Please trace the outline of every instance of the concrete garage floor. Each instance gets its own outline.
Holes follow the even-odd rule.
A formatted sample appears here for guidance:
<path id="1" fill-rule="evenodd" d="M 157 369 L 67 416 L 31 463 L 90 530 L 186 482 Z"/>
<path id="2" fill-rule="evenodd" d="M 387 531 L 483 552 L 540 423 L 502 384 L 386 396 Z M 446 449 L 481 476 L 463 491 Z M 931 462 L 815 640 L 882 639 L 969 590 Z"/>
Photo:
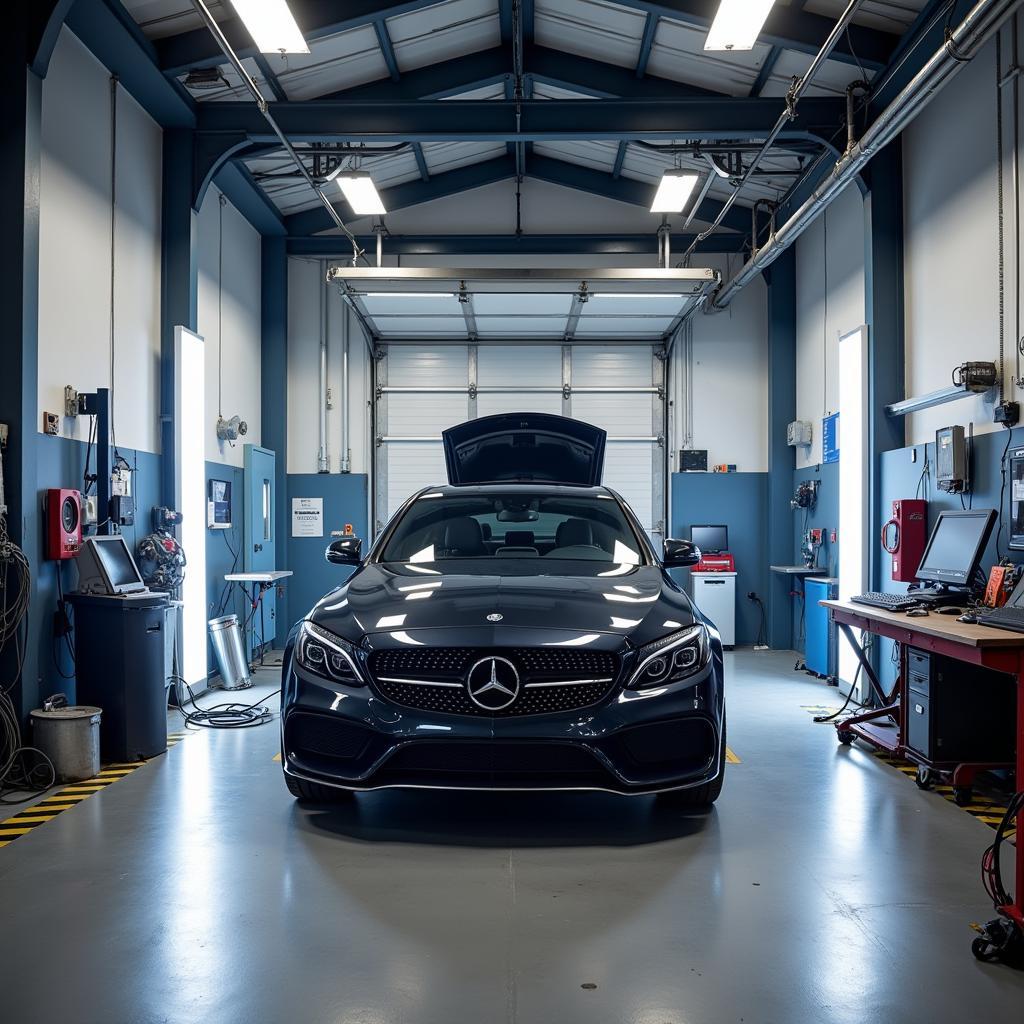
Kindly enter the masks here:
<path id="1" fill-rule="evenodd" d="M 725 791 L 714 813 L 690 817 L 656 807 L 654 800 L 595 795 L 501 795 L 392 792 L 359 797 L 351 807 L 328 811 L 296 806 L 278 776 L 276 727 L 191 734 L 163 757 L 0 851 L 0 1018 L 13 1023 L 215 1024 L 451 1024 L 506 1021 L 606 1024 L 679 1024 L 872 1022 L 900 1024 L 1019 1020 L 1024 1006 L 1024 973 L 978 963 L 971 957 L 969 922 L 991 917 L 978 878 L 979 857 L 994 833 L 934 793 L 926 793 L 860 748 L 839 748 L 829 727 L 815 724 L 800 704 L 835 703 L 835 691 L 792 671 L 793 655 L 741 652 L 729 657 L 729 741 L 743 764 L 730 766 Z"/>

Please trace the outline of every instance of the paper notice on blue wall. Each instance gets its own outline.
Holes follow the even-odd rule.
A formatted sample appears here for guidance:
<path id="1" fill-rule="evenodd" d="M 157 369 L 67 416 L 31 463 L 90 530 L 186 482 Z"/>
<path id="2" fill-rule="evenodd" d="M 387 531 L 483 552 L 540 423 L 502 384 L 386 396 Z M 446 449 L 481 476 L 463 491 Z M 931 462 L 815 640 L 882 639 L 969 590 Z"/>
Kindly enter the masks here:
<path id="1" fill-rule="evenodd" d="M 292 502 L 292 537 L 323 537 L 323 497 L 293 497 Z"/>
<path id="2" fill-rule="evenodd" d="M 822 462 L 826 464 L 839 462 L 839 441 L 838 424 L 839 414 L 835 413 L 822 419 Z"/>

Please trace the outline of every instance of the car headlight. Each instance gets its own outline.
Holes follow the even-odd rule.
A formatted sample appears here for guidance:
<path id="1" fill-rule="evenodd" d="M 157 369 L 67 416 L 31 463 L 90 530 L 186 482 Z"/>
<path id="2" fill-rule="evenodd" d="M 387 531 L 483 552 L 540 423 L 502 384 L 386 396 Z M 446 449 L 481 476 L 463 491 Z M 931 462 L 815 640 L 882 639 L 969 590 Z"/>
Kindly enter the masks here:
<path id="1" fill-rule="evenodd" d="M 628 684 L 632 688 L 640 689 L 677 682 L 700 672 L 710 661 L 710 645 L 707 630 L 703 624 L 698 624 L 682 632 L 672 634 L 651 643 L 640 649 L 638 663 Z"/>
<path id="2" fill-rule="evenodd" d="M 364 682 L 360 675 L 352 645 L 319 625 L 307 621 L 302 624 L 295 644 L 295 657 L 299 665 L 308 671 L 324 678 L 351 686 L 365 686 Z"/>

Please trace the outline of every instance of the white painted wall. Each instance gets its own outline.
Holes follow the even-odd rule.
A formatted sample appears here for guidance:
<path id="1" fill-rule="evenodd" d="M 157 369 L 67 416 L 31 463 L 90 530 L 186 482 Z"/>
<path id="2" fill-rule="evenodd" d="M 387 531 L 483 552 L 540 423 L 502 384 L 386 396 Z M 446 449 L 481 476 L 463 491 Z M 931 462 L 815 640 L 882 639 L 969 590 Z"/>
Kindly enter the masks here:
<path id="1" fill-rule="evenodd" d="M 768 399 L 767 291 L 763 278 L 759 277 L 744 289 L 722 314 L 697 314 L 693 322 L 693 449 L 707 449 L 709 466 L 722 463 L 735 464 L 738 472 L 766 472 L 768 468 L 767 410 Z M 702 261 L 721 270 L 726 279 L 739 268 L 740 256 L 734 256 L 728 268 L 724 258 Z M 674 396 L 681 414 L 685 412 L 685 392 L 676 387 Z"/>
<path id="2" fill-rule="evenodd" d="M 219 190 L 210 188 L 196 220 L 198 264 L 198 331 L 206 343 L 205 373 L 206 377 L 205 424 L 206 460 L 243 466 L 243 443 L 261 444 L 261 236 L 229 201 L 221 205 Z M 218 440 L 215 425 L 220 412 L 228 419 L 237 414 L 248 424 L 248 433 L 235 444 Z"/>
<path id="3" fill-rule="evenodd" d="M 317 472 L 319 382 L 320 297 L 324 279 L 319 261 L 292 257 L 289 261 L 288 332 L 288 438 L 287 473 L 313 473 Z M 349 318 L 349 423 L 351 459 L 350 472 L 368 474 L 370 458 L 369 437 L 370 366 L 367 347 L 358 324 L 343 302 L 336 287 L 329 288 L 328 328 L 328 385 L 333 400 L 327 416 L 327 433 L 331 472 L 340 472 L 344 399 L 342 388 L 342 353 L 345 318 Z"/>
<path id="4" fill-rule="evenodd" d="M 863 324 L 865 319 L 864 284 L 864 200 L 857 188 L 851 186 L 796 241 L 797 369 L 796 418 L 812 422 L 812 445 L 795 449 L 797 469 L 821 462 L 821 438 L 822 418 L 838 410 L 838 338 Z"/>
<path id="5" fill-rule="evenodd" d="M 954 83 L 937 97 L 904 133 L 906 376 L 907 396 L 917 396 L 949 385 L 952 367 L 966 360 L 996 360 L 998 352 L 997 172 L 995 94 L 995 44 L 992 40 L 959 75 Z M 1002 429 L 992 422 L 992 401 L 978 396 L 908 416 L 907 444 L 933 441 L 936 427 L 973 421 L 976 434 Z M 1005 149 L 1007 330 L 1004 361 L 1008 398 L 1020 398 L 1020 391 L 1012 387 L 1014 336 L 1013 277 L 1015 273 L 1010 166 L 1011 106 L 1007 95 L 1004 109 Z M 1008 28 L 1004 32 L 1004 63 L 1009 52 Z"/>
<path id="6" fill-rule="evenodd" d="M 61 32 L 42 91 L 42 149 L 41 158 L 38 397 L 40 409 L 63 414 L 63 389 L 68 383 L 85 392 L 110 385 L 110 89 L 108 72 L 66 28 Z M 159 449 L 161 129 L 121 88 L 118 98 L 115 294 L 114 427 L 118 444 L 156 453 Z M 62 435 L 87 440 L 88 417 L 62 420 Z"/>

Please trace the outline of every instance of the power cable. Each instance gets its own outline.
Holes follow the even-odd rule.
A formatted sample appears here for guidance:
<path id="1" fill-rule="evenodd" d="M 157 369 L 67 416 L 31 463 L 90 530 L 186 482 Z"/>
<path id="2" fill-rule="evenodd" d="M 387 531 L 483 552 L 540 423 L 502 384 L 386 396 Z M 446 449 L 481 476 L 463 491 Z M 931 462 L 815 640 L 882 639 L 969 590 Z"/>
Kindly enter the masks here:
<path id="1" fill-rule="evenodd" d="M 168 681 L 176 684 L 183 685 L 188 694 L 187 700 L 179 700 L 178 710 L 184 719 L 186 727 L 224 729 L 250 728 L 265 724 L 273 719 L 274 714 L 266 704 L 260 703 L 280 692 L 280 689 L 271 692 L 259 701 L 248 704 L 233 702 L 221 703 L 208 708 L 199 705 L 193 690 L 186 680 L 178 675 L 172 675 Z M 186 711 L 186 705 L 191 705 L 194 710 Z"/>

